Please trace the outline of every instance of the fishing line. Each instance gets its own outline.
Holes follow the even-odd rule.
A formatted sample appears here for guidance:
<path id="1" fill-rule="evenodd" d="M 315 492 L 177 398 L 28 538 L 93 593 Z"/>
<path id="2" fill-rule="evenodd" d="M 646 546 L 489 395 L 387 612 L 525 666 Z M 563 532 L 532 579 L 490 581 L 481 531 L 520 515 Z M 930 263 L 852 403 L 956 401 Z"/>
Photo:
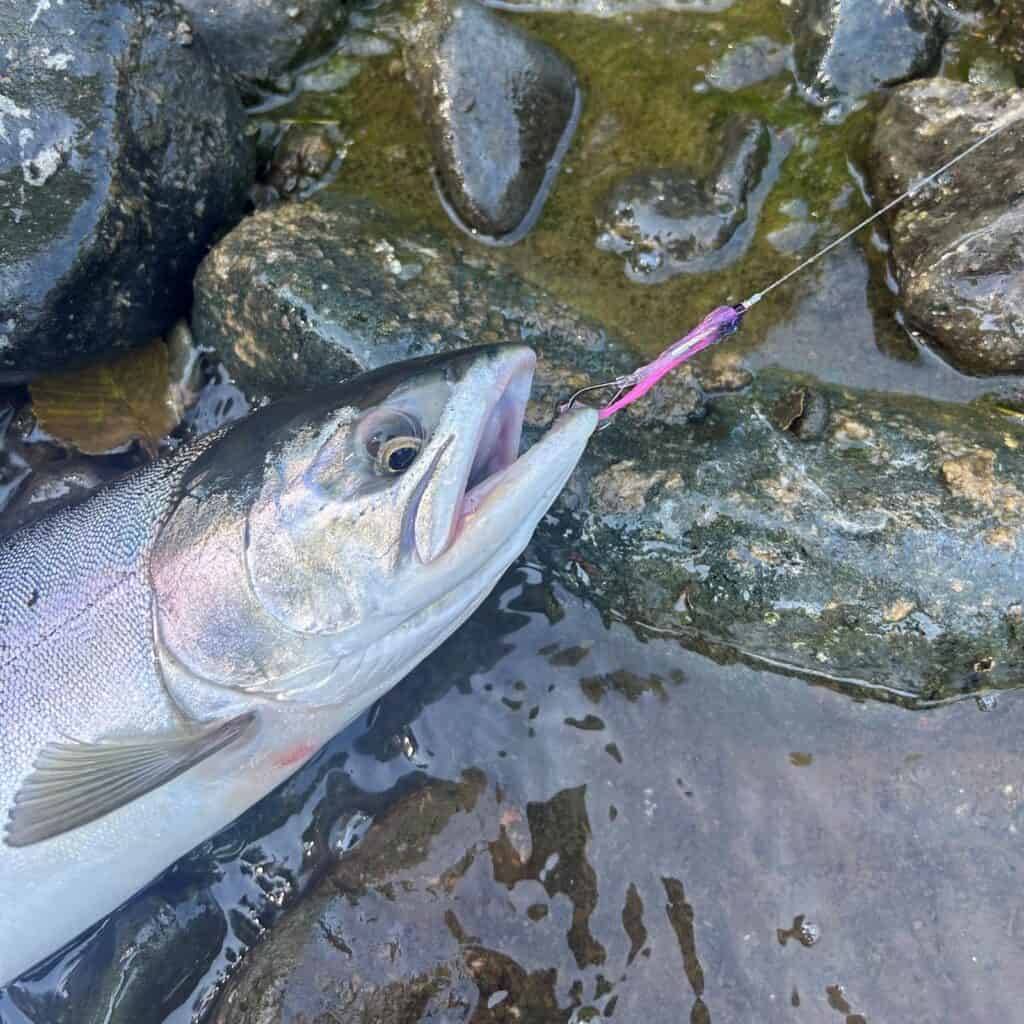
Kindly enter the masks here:
<path id="1" fill-rule="evenodd" d="M 769 293 L 809 267 L 835 248 L 934 181 L 980 147 L 1020 120 L 1020 115 L 1009 117 L 955 156 L 795 267 L 737 305 L 718 307 L 705 317 L 695 328 L 664 350 L 655 360 L 613 380 L 587 386 L 575 392 L 558 411 L 570 410 L 583 395 L 608 388 L 616 388 L 615 396 L 599 411 L 599 419 L 606 424 L 610 417 L 647 393 L 670 371 L 693 356 L 738 331 L 746 312 Z"/>

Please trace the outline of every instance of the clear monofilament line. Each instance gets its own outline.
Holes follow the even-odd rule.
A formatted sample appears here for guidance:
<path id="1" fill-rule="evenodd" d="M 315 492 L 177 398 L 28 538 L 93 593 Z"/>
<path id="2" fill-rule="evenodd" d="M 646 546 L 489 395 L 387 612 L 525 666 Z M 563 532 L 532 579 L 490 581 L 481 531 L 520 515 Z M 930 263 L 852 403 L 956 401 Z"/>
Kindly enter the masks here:
<path id="1" fill-rule="evenodd" d="M 748 309 L 770 292 L 813 264 L 842 243 L 938 178 L 956 164 L 1020 119 L 1019 115 L 998 125 L 937 169 L 918 181 L 908 189 L 792 269 L 740 304 L 744 309 Z"/>

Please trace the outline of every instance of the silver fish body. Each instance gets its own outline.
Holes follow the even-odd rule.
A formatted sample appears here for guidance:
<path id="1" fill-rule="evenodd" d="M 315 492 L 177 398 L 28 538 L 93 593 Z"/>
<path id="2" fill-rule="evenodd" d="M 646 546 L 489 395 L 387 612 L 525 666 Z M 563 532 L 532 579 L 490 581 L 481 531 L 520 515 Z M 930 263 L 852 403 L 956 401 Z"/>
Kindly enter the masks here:
<path id="1" fill-rule="evenodd" d="M 569 476 L 596 424 L 596 413 L 585 408 L 560 418 L 540 443 L 516 458 L 534 359 L 528 348 L 496 346 L 401 364 L 280 402 L 187 447 L 0 542 L 0 985 L 12 979 L 84 930 L 280 783 L 409 671 L 467 618 L 522 549 Z"/>

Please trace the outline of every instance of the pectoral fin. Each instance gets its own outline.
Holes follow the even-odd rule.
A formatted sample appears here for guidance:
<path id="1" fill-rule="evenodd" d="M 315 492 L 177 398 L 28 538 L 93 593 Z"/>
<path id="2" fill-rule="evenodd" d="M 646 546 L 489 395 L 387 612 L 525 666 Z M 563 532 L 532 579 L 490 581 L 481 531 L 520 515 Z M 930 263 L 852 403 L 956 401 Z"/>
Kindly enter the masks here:
<path id="1" fill-rule="evenodd" d="M 97 819 L 168 782 L 245 735 L 255 725 L 256 713 L 247 712 L 224 722 L 215 722 L 194 730 L 89 743 L 69 742 L 51 743 L 42 750 L 33 770 L 16 794 L 6 827 L 5 842 L 12 847 L 26 846 L 60 834 Z"/>

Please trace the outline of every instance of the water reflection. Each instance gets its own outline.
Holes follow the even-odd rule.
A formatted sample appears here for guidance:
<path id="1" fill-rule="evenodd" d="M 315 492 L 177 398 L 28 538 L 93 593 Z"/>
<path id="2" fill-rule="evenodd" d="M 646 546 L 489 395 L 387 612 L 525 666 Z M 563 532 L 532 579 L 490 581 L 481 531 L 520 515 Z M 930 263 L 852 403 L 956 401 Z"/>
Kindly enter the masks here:
<path id="1" fill-rule="evenodd" d="M 669 640 L 638 640 L 625 626 L 604 627 L 599 616 L 529 565 L 511 571 L 477 616 L 384 701 L 269 799 L 191 856 L 67 953 L 0 995 L 3 1023 L 186 1021 L 199 1017 L 225 1024 L 259 1021 L 580 1021 L 611 1017 L 649 1022 L 963 1020 L 1011 1020 L 1024 996 L 1024 899 L 1019 892 L 1024 801 L 1017 751 L 1020 701 L 1010 695 L 989 715 L 968 704 L 917 713 L 848 697 L 739 665 L 719 667 Z"/>

